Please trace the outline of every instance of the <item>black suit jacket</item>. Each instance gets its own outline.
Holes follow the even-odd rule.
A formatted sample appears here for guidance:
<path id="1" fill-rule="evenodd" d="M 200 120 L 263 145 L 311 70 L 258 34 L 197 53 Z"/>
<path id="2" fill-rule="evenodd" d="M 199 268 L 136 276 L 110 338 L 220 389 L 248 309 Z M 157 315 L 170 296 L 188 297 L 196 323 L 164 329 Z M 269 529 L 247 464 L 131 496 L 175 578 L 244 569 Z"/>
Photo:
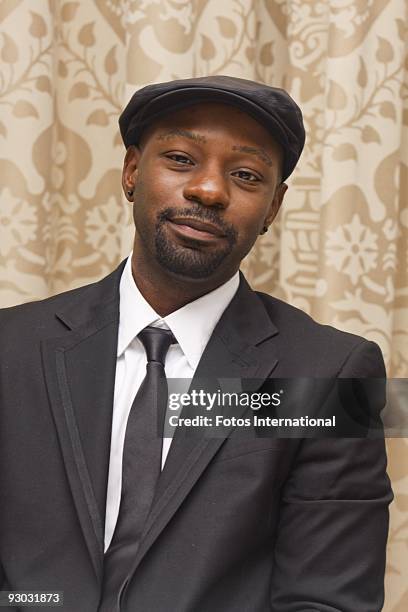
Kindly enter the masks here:
<path id="1" fill-rule="evenodd" d="M 207 439 L 178 435 L 173 441 L 135 561 L 133 576 L 123 594 L 123 611 L 174 612 L 372 612 L 382 609 L 386 541 L 391 493 L 386 471 L 386 459 L 383 439 L 316 439 L 242 438 L 230 431 L 230 437 Z M 96 612 L 103 578 L 103 539 L 118 326 L 118 295 L 122 266 L 100 282 L 41 301 L 0 311 L 0 578 L 1 589 L 63 591 L 65 612 Z M 384 369 L 381 353 L 376 344 L 316 323 L 304 313 L 272 297 L 252 291 L 241 276 L 240 288 L 218 323 L 200 362 L 195 376 L 251 379 L 254 389 L 269 377 L 383 377 Z"/>

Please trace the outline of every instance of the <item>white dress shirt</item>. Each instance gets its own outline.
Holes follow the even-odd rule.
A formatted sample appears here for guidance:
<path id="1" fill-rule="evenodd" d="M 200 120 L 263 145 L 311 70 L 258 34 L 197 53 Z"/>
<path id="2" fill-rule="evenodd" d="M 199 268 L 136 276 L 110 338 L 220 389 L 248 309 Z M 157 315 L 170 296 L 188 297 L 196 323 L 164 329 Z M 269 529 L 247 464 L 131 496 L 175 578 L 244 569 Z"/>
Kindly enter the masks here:
<path id="1" fill-rule="evenodd" d="M 146 356 L 144 348 L 137 336 L 145 327 L 151 325 L 170 329 L 179 344 L 171 345 L 166 358 L 165 366 L 166 378 L 191 380 L 217 322 L 237 291 L 239 283 L 239 272 L 218 288 L 162 318 L 158 315 L 141 294 L 133 280 L 130 255 L 124 268 L 120 283 L 120 306 L 116 373 L 115 380 L 110 457 L 106 507 L 105 534 L 105 552 L 110 544 L 118 516 L 121 496 L 122 460 L 125 432 L 129 413 L 134 399 L 146 372 Z M 166 460 L 172 438 L 163 438 L 162 469 Z"/>

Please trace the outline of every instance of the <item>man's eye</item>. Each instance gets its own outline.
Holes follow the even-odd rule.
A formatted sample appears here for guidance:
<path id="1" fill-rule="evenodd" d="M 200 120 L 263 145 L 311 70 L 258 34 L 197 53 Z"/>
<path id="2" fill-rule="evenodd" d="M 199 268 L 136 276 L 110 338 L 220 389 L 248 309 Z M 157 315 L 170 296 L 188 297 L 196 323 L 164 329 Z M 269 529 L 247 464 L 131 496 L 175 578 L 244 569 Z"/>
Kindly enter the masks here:
<path id="1" fill-rule="evenodd" d="M 241 170 L 234 173 L 234 175 L 238 177 L 238 178 L 247 182 L 255 183 L 260 181 L 260 178 L 256 175 L 249 171 Z"/>
<path id="2" fill-rule="evenodd" d="M 192 165 L 192 161 L 187 157 L 183 155 L 174 153 L 173 155 L 173 153 L 171 154 L 166 155 L 167 158 L 172 160 L 178 163 L 188 165 Z"/>

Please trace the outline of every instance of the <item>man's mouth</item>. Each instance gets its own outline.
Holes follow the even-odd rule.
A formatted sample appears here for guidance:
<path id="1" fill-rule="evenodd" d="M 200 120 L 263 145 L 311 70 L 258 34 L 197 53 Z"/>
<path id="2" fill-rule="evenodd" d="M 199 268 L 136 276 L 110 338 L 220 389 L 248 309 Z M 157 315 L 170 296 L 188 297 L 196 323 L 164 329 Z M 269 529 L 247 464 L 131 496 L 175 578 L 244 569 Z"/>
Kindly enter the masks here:
<path id="1" fill-rule="evenodd" d="M 185 217 L 178 217 L 167 218 L 167 220 L 171 225 L 172 229 L 178 234 L 186 238 L 189 238 L 194 240 L 209 241 L 214 241 L 215 239 L 224 238 L 226 235 L 224 231 L 214 224 L 209 222 L 200 220 L 195 218 Z"/>

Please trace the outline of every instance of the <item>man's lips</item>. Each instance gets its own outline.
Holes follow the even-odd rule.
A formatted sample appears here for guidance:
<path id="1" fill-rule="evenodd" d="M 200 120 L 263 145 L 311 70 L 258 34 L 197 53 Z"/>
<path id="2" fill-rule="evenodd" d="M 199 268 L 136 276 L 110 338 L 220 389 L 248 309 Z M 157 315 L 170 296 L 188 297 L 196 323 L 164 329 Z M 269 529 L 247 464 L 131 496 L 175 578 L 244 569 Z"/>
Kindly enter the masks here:
<path id="1" fill-rule="evenodd" d="M 225 237 L 225 233 L 220 228 L 213 224 L 193 218 L 183 217 L 174 217 L 167 220 L 173 225 L 173 229 L 187 237 L 200 240 L 212 240 L 215 238 L 220 238 Z"/>

